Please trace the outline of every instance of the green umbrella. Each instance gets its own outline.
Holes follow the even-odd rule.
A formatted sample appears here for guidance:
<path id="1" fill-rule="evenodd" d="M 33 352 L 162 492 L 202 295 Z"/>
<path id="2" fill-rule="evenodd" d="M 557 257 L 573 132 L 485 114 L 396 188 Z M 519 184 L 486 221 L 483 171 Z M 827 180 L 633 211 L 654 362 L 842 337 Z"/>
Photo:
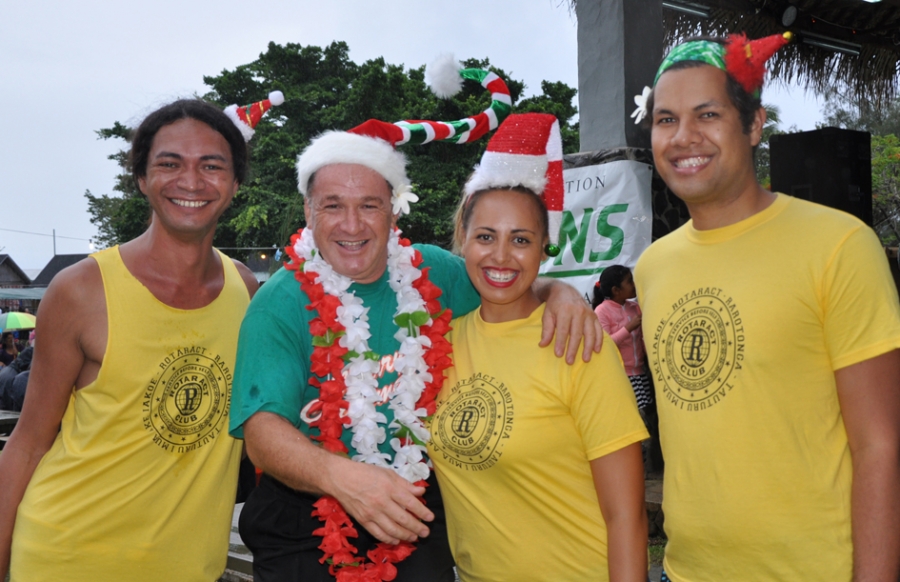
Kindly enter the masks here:
<path id="1" fill-rule="evenodd" d="M 26 329 L 31 329 L 35 327 L 36 323 L 36 319 L 34 315 L 20 312 L 9 312 L 7 313 L 0 314 L 0 331 L 4 331 Z"/>

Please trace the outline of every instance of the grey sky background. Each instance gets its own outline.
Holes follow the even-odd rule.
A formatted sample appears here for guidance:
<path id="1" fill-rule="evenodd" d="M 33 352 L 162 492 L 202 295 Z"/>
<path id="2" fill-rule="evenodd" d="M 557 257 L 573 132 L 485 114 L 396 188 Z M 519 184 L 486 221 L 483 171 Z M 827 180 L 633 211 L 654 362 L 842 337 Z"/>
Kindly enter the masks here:
<path id="1" fill-rule="evenodd" d="M 88 216 L 85 189 L 96 195 L 111 192 L 118 166 L 106 157 L 124 146 L 119 140 L 98 141 L 95 131 L 117 122 L 134 123 L 158 106 L 176 98 L 206 91 L 202 78 L 255 60 L 269 42 L 324 46 L 337 39 L 349 43 L 351 59 L 359 63 L 382 55 L 388 63 L 419 67 L 443 52 L 452 52 L 459 58 L 485 58 L 526 83 L 525 96 L 540 92 L 541 80 L 562 81 L 577 88 L 576 20 L 562 0 L 456 0 L 444 3 L 421 0 L 330 0 L 273 0 L 266 2 L 163 0 L 140 2 L 118 0 L 30 0 L 26 2 L 4 2 L 0 31 L 0 99 L 6 110 L 0 129 L 0 251 L 9 254 L 22 269 L 41 269 L 53 256 L 52 230 L 56 230 L 56 253 L 90 253 L 89 240 L 97 234 Z M 781 108 L 783 127 L 813 128 L 821 118 L 819 101 L 799 88 L 770 87 L 763 100 Z"/>

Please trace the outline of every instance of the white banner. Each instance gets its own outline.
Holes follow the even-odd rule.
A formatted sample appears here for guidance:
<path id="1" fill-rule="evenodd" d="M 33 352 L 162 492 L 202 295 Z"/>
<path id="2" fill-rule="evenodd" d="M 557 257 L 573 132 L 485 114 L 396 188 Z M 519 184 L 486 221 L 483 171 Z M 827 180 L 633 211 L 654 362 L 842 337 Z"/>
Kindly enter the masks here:
<path id="1" fill-rule="evenodd" d="M 560 238 L 560 255 L 543 262 L 540 271 L 542 275 L 562 279 L 574 286 L 590 301 L 594 285 L 605 267 L 616 264 L 621 264 L 633 269 L 638 258 L 651 242 L 652 219 L 651 196 L 652 166 L 634 161 L 622 160 L 591 166 L 564 170 L 565 202 Z"/>

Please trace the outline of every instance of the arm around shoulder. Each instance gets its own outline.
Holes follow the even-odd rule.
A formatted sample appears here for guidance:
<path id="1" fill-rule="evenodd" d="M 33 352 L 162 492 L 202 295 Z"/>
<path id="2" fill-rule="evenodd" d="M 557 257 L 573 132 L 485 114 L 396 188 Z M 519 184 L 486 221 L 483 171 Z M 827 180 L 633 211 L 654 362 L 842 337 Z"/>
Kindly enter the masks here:
<path id="1" fill-rule="evenodd" d="M 599 352 L 602 345 L 602 329 L 596 315 L 589 305 L 575 288 L 563 282 L 540 276 L 532 285 L 537 297 L 546 303 L 546 307 L 542 322 L 543 326 L 540 347 L 549 346 L 555 333 L 555 354 L 559 357 L 566 356 L 566 361 L 570 364 L 574 363 L 579 347 L 583 342 L 582 359 L 586 362 L 590 360 L 592 352 Z"/>
<path id="2" fill-rule="evenodd" d="M 54 441 L 73 388 L 92 381 L 101 362 L 106 341 L 106 320 L 105 297 L 99 267 L 93 259 L 86 259 L 59 273 L 49 287 L 39 308 L 36 335 L 40 339 L 36 347 L 21 417 L 0 458 L 0 579 L 9 567 L 10 548 L 17 509 L 37 465 Z"/>

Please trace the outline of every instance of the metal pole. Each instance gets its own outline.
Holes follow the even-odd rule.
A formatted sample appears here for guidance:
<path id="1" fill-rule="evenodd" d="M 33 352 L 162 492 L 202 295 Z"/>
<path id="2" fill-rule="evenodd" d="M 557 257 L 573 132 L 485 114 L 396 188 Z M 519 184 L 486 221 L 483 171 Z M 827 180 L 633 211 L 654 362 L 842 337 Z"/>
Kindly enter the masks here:
<path id="1" fill-rule="evenodd" d="M 53 253 L 55 257 L 56 255 L 56 240 L 55 229 L 53 229 Z"/>

